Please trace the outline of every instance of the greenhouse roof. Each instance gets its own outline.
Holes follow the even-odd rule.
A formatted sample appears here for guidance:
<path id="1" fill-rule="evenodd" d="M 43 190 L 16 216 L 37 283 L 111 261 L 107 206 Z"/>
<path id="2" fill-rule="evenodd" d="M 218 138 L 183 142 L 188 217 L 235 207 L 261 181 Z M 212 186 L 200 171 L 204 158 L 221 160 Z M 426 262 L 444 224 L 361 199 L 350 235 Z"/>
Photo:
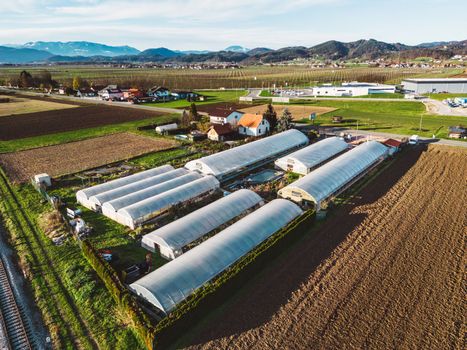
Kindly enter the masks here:
<path id="1" fill-rule="evenodd" d="M 187 252 L 133 283 L 130 288 L 160 309 L 167 313 L 174 309 L 177 305 L 206 283 L 211 280 L 261 243 L 301 214 L 301 209 L 290 201 L 282 199 L 276 199 L 238 221 L 229 227 Z"/>

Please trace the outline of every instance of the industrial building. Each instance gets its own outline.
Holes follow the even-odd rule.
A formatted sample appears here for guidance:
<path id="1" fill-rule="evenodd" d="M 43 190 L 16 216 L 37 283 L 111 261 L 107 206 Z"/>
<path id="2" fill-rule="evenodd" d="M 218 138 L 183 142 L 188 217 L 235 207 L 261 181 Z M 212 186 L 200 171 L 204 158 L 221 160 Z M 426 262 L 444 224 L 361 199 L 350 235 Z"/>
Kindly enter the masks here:
<path id="1" fill-rule="evenodd" d="M 272 160 L 285 154 L 308 144 L 308 138 L 301 132 L 294 129 L 283 132 L 221 152 L 188 162 L 185 167 L 190 170 L 199 172 L 208 175 L 213 175 L 220 180 L 223 180 L 241 173 Z"/>
<path id="2" fill-rule="evenodd" d="M 352 96 L 364 96 L 372 94 L 391 93 L 395 93 L 396 88 L 395 85 L 390 85 L 371 83 L 349 82 L 351 83 L 343 83 L 339 86 L 335 86 L 330 84 L 326 84 L 321 86 L 311 87 L 311 93 L 306 93 L 315 96 L 333 96 L 337 97 Z"/>
<path id="3" fill-rule="evenodd" d="M 130 205 L 118 210 L 116 216 L 116 221 L 132 229 L 170 209 L 173 206 L 213 192 L 220 187 L 219 181 L 214 176 L 205 176 L 201 178 L 151 197 Z"/>
<path id="4" fill-rule="evenodd" d="M 91 196 L 94 196 L 101 193 L 115 189 L 140 180 L 145 179 L 156 176 L 169 171 L 174 170 L 173 166 L 167 165 L 162 166 L 144 171 L 131 175 L 97 185 L 77 191 L 76 196 L 78 202 L 87 208 L 92 209 L 93 205 L 89 200 Z"/>
<path id="5" fill-rule="evenodd" d="M 275 165 L 276 167 L 285 171 L 289 171 L 304 175 L 308 174 L 313 169 L 319 166 L 331 158 L 346 150 L 348 147 L 347 143 L 342 139 L 337 137 L 330 137 L 285 156 L 275 161 Z"/>
<path id="6" fill-rule="evenodd" d="M 219 233 L 175 259 L 131 284 L 130 287 L 134 292 L 165 313 L 171 312 L 179 304 L 201 287 L 213 279 L 265 240 L 302 214 L 302 210 L 292 202 L 281 199 L 276 199 L 238 221 Z"/>
<path id="7" fill-rule="evenodd" d="M 168 259 L 174 259 L 179 256 L 184 252 L 186 246 L 250 210 L 262 204 L 264 200 L 254 192 L 246 189 L 241 189 L 191 213 L 156 230 L 143 236 L 142 241 L 142 246 L 147 249 L 153 252 L 158 252 L 164 257 Z"/>
<path id="8" fill-rule="evenodd" d="M 278 193 L 281 197 L 289 199 L 302 204 L 312 204 L 319 210 L 323 201 L 331 197 L 336 195 L 362 176 L 370 168 L 386 157 L 388 153 L 388 148 L 377 141 L 368 141 L 341 155 L 322 166 L 300 179 L 281 189 Z"/>
<path id="9" fill-rule="evenodd" d="M 403 91 L 410 93 L 420 94 L 433 93 L 467 93 L 467 78 L 414 78 L 412 79 L 404 79 L 401 83 Z"/>

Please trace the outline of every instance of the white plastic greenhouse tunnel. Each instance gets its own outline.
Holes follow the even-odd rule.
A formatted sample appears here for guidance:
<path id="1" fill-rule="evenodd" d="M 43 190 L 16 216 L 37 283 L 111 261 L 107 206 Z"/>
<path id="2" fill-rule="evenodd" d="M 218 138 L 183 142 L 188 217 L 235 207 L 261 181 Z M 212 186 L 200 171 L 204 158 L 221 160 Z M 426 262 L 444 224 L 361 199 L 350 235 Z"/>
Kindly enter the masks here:
<path id="1" fill-rule="evenodd" d="M 281 189 L 278 193 L 281 197 L 290 199 L 297 202 L 313 203 L 319 211 L 321 202 L 329 198 L 361 175 L 365 173 L 368 168 L 387 157 L 388 151 L 387 147 L 376 141 L 368 141 L 341 155 L 322 166 L 300 179 Z"/>
<path id="2" fill-rule="evenodd" d="M 281 170 L 290 171 L 304 175 L 308 174 L 311 170 L 319 166 L 331 158 L 347 150 L 349 146 L 342 138 L 336 137 L 331 137 L 317 142 L 281 158 L 275 161 L 275 166 Z"/>
<path id="3" fill-rule="evenodd" d="M 303 213 L 297 205 L 287 200 L 281 199 L 275 199 L 197 246 L 130 285 L 130 289 L 156 307 L 166 313 L 172 311 L 181 302 L 201 287 L 214 278 L 264 241 Z"/>
<path id="4" fill-rule="evenodd" d="M 271 160 L 288 152 L 304 146 L 308 144 L 308 139 L 302 132 L 292 129 L 280 133 L 227 150 L 188 162 L 185 166 L 188 170 L 198 171 L 204 174 L 214 175 L 219 179 L 223 179 L 230 175 L 246 171 L 249 167 L 267 160 Z"/>
<path id="5" fill-rule="evenodd" d="M 245 189 L 241 189 L 195 211 L 150 233 L 143 236 L 142 243 L 143 247 L 153 252 L 158 252 L 164 257 L 168 259 L 174 259 L 183 253 L 183 248 L 202 237 L 239 216 L 249 210 L 263 203 L 263 199 L 253 191 Z"/>
<path id="6" fill-rule="evenodd" d="M 90 197 L 134 182 L 145 179 L 170 171 L 175 169 L 170 165 L 165 165 L 158 167 L 154 168 L 131 175 L 123 177 L 90 187 L 77 191 L 76 196 L 78 203 L 92 210 L 92 206 L 89 200 Z"/>

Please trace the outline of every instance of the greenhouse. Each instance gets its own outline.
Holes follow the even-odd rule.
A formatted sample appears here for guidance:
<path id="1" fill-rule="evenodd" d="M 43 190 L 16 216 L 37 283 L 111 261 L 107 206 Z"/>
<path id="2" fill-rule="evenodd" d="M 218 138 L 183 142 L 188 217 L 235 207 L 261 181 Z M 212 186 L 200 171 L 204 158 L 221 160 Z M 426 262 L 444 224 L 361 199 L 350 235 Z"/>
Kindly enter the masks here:
<path id="1" fill-rule="evenodd" d="M 342 139 L 337 137 L 330 137 L 283 157 L 275 161 L 275 166 L 280 169 L 293 172 L 304 175 L 308 174 L 311 170 L 321 165 L 331 158 L 346 150 L 348 147 L 347 143 Z"/>
<path id="2" fill-rule="evenodd" d="M 133 229 L 137 226 L 167 210 L 174 205 L 185 202 L 198 197 L 203 196 L 218 189 L 220 185 L 218 180 L 212 176 L 206 176 L 177 187 L 118 210 L 116 216 L 116 221 Z"/>
<path id="3" fill-rule="evenodd" d="M 387 156 L 388 148 L 376 141 L 369 141 L 334 159 L 300 179 L 281 189 L 278 193 L 281 197 L 290 199 L 299 202 L 312 202 L 319 210 L 321 202 L 336 194 L 347 185 L 358 179 L 369 168 Z"/>
<path id="4" fill-rule="evenodd" d="M 190 170 L 195 170 L 205 174 L 215 175 L 218 179 L 223 179 L 230 175 L 243 172 L 254 166 L 276 158 L 288 152 L 308 144 L 308 139 L 302 132 L 292 129 L 256 141 L 244 144 L 240 146 L 195 160 L 189 162 L 184 166 Z"/>
<path id="5" fill-rule="evenodd" d="M 158 251 L 164 257 L 168 259 L 174 259 L 183 253 L 183 248 L 212 231 L 227 223 L 240 215 L 262 203 L 263 199 L 253 191 L 245 189 L 241 189 L 218 200 L 146 235 L 142 238 L 142 246 L 147 249 L 153 252 Z"/>
<path id="6" fill-rule="evenodd" d="M 302 214 L 301 209 L 292 202 L 282 199 L 275 199 L 189 251 L 138 280 L 129 286 L 133 291 L 164 312 L 169 313 L 181 302 L 205 284 L 210 281 L 280 229 L 284 227 L 294 219 Z"/>
<path id="7" fill-rule="evenodd" d="M 106 216 L 117 221 L 116 216 L 118 210 L 160 194 L 167 191 L 186 184 L 199 179 L 203 177 L 201 174 L 194 172 L 190 172 L 185 175 L 173 179 L 144 189 L 110 201 L 106 202 L 102 205 L 102 213 Z"/>
<path id="8" fill-rule="evenodd" d="M 169 165 L 164 165 L 159 167 L 140 172 L 135 174 L 123 177 L 113 180 L 97 185 L 77 191 L 76 196 L 78 202 L 84 206 L 88 208 L 92 207 L 88 199 L 92 196 L 132 183 L 140 180 L 149 178 L 175 169 Z"/>
<path id="9" fill-rule="evenodd" d="M 180 168 L 145 179 L 141 180 L 104 192 L 90 197 L 89 200 L 91 204 L 93 210 L 97 210 L 101 208 L 104 203 L 147 188 L 153 186 L 157 185 L 176 178 L 187 174 L 189 171 L 183 168 Z"/>

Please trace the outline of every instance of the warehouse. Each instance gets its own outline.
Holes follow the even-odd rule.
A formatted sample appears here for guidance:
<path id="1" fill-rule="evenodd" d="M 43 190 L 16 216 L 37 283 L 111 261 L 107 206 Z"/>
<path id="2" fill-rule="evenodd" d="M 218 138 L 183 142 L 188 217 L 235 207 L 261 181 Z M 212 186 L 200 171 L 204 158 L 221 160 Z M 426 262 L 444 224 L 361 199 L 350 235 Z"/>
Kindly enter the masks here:
<path id="1" fill-rule="evenodd" d="M 276 199 L 265 205 L 189 251 L 133 283 L 129 286 L 133 291 L 162 311 L 169 313 L 181 302 L 205 284 L 210 281 L 280 229 L 284 227 L 294 219 L 302 214 L 301 208 L 289 201 L 281 199 Z"/>
<path id="2" fill-rule="evenodd" d="M 220 185 L 218 180 L 212 176 L 206 176 L 199 179 L 177 187 L 118 210 L 116 216 L 116 221 L 132 229 L 146 221 L 157 216 L 171 208 L 173 206 L 213 192 L 218 189 Z"/>
<path id="3" fill-rule="evenodd" d="M 388 148 L 376 141 L 369 141 L 360 145 L 329 162 L 300 179 L 285 187 L 277 192 L 281 197 L 290 199 L 297 202 L 305 204 L 313 203 L 318 211 L 321 207 L 321 203 L 332 196 L 337 194 L 355 181 L 371 167 L 376 164 L 387 156 Z"/>
<path id="4" fill-rule="evenodd" d="M 308 174 L 313 169 L 319 166 L 331 158 L 346 150 L 348 147 L 347 143 L 342 139 L 337 137 L 331 137 L 313 144 L 281 158 L 275 161 L 275 166 L 282 170 L 289 171 L 304 175 Z"/>
<path id="5" fill-rule="evenodd" d="M 266 162 L 271 161 L 280 156 L 295 149 L 302 147 L 308 144 L 308 139 L 302 132 L 292 129 L 287 131 L 252 142 L 221 152 L 212 155 L 188 162 L 185 166 L 188 170 L 198 171 L 204 174 L 215 175 L 219 180 L 224 180 L 251 169 Z"/>
<path id="6" fill-rule="evenodd" d="M 418 94 L 435 93 L 467 93 L 467 78 L 415 78 L 413 79 L 405 79 L 401 81 L 402 88 L 405 92 Z"/>
<path id="7" fill-rule="evenodd" d="M 191 213 L 152 232 L 143 236 L 142 243 L 143 247 L 153 252 L 160 252 L 161 256 L 170 259 L 174 259 L 183 253 L 186 246 L 202 237 L 230 221 L 249 210 L 263 203 L 262 198 L 254 192 L 246 189 L 241 189 Z"/>
<path id="8" fill-rule="evenodd" d="M 106 216 L 114 220 L 117 220 L 117 212 L 118 210 L 155 196 L 167 191 L 189 183 L 202 178 L 201 174 L 194 172 L 188 172 L 187 174 L 173 179 L 132 193 L 112 200 L 102 204 L 102 213 Z"/>
<path id="9" fill-rule="evenodd" d="M 348 83 L 343 83 L 339 86 L 335 86 L 330 84 L 325 84 L 321 86 L 312 87 L 310 95 L 317 96 L 336 96 L 340 97 L 349 96 L 364 96 L 374 94 L 391 93 L 395 93 L 396 85 L 390 85 L 371 83 L 353 82 Z"/>
<path id="10" fill-rule="evenodd" d="M 189 171 L 183 168 L 173 170 L 145 179 L 141 180 L 116 188 L 90 197 L 89 201 L 93 210 L 99 210 L 104 203 L 147 188 L 153 186 L 157 185 L 176 178 L 184 175 L 188 174 Z"/>
<path id="11" fill-rule="evenodd" d="M 76 196 L 78 202 L 84 206 L 91 209 L 93 207 L 89 201 L 89 197 L 123 186 L 140 180 L 149 178 L 175 169 L 171 165 L 166 165 L 162 166 L 144 171 L 131 175 L 114 180 L 109 181 L 104 183 L 77 191 Z"/>

